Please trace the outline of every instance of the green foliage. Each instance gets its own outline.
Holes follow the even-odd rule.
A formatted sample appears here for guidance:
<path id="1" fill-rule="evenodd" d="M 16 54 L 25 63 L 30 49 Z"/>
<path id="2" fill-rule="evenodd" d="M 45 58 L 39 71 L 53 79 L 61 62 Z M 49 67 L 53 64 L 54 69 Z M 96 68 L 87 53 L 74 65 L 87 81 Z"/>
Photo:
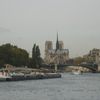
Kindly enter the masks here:
<path id="1" fill-rule="evenodd" d="M 31 62 L 32 66 L 36 66 L 36 44 L 34 44 L 32 51 L 32 57 Z"/>
<path id="2" fill-rule="evenodd" d="M 83 63 L 81 62 L 85 62 L 85 59 L 82 57 L 77 57 L 75 58 L 74 59 L 74 64 L 77 65 Z"/>
<path id="3" fill-rule="evenodd" d="M 38 47 L 35 43 L 32 49 L 32 58 L 29 58 L 29 55 L 26 50 L 19 48 L 16 46 L 10 45 L 12 44 L 6 43 L 8 44 L 1 45 L 0 48 L 0 67 L 4 66 L 4 64 L 11 64 L 12 65 L 21 67 L 22 66 L 29 66 L 33 68 L 40 68 L 42 61 L 43 61 L 41 57 L 39 56 L 41 56 L 39 46 Z"/>
<path id="4" fill-rule="evenodd" d="M 0 66 L 3 66 L 5 64 L 10 64 L 16 66 L 24 66 L 28 65 L 29 57 L 29 55 L 26 50 L 19 48 L 16 46 L 14 46 L 8 43 L 9 44 L 5 44 L 1 46 L 0 47 Z"/>
<path id="5" fill-rule="evenodd" d="M 32 67 L 39 68 L 40 68 L 42 59 L 41 60 L 41 56 L 39 46 L 38 47 L 35 43 L 32 50 L 32 56 L 31 63 Z"/>

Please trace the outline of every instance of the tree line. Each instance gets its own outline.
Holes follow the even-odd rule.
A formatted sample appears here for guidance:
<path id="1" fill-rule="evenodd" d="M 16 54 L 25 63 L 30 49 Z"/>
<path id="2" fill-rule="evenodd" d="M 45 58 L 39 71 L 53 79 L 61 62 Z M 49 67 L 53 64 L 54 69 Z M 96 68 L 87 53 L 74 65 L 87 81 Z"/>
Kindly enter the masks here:
<path id="1" fill-rule="evenodd" d="M 4 66 L 6 64 L 10 64 L 17 67 L 26 66 L 33 68 L 40 68 L 42 61 L 42 60 L 39 47 L 38 45 L 34 44 L 32 50 L 32 57 L 29 57 L 29 53 L 24 49 L 16 47 L 18 46 L 12 45 L 9 43 L 5 44 L 4 44 L 0 46 L 0 68 Z"/>

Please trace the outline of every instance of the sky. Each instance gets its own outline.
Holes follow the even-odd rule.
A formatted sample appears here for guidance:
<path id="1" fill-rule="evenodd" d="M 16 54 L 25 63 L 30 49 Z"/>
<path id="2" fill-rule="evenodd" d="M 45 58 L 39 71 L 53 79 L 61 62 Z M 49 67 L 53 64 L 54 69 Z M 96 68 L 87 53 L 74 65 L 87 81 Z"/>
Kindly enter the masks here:
<path id="1" fill-rule="evenodd" d="M 25 49 L 31 54 L 32 48 L 34 43 L 35 43 L 40 46 L 42 58 L 43 56 L 44 58 L 45 41 L 48 40 L 53 41 L 53 45 L 55 49 L 55 47 L 57 31 L 59 35 L 59 40 L 62 40 L 64 43 L 64 48 L 69 49 L 69 54 L 70 58 L 73 57 L 81 56 L 88 53 L 91 49 L 96 48 L 100 49 L 100 0 L 0 0 L 0 45 L 7 43 L 10 43 L 19 47 Z"/>

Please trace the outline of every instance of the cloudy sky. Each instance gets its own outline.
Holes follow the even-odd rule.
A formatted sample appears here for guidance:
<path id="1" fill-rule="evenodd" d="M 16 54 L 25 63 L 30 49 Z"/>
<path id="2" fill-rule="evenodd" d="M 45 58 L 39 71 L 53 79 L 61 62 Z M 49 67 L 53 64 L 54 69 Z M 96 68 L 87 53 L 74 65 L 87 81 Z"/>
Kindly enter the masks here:
<path id="1" fill-rule="evenodd" d="M 81 55 L 87 54 L 91 48 L 100 48 L 100 0 L 0 0 L 0 44 L 11 43 L 25 49 L 29 52 L 31 52 L 32 47 L 34 43 L 37 43 L 40 47 L 42 55 L 43 57 L 44 53 L 45 41 L 48 40 L 52 40 L 55 46 L 57 31 L 59 34 L 59 40 L 63 40 L 64 44 L 64 47 L 69 49 L 70 53 L 70 57 L 75 57 Z"/>

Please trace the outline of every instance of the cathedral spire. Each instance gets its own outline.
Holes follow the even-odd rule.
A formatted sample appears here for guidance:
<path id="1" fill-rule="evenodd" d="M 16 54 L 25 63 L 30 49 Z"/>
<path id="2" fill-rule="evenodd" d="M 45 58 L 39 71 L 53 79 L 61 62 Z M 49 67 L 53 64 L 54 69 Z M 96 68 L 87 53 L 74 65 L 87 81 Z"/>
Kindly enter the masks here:
<path id="1" fill-rule="evenodd" d="M 57 37 L 56 46 L 56 50 L 60 49 L 59 48 L 59 44 L 58 35 L 58 31 L 57 33 Z"/>

